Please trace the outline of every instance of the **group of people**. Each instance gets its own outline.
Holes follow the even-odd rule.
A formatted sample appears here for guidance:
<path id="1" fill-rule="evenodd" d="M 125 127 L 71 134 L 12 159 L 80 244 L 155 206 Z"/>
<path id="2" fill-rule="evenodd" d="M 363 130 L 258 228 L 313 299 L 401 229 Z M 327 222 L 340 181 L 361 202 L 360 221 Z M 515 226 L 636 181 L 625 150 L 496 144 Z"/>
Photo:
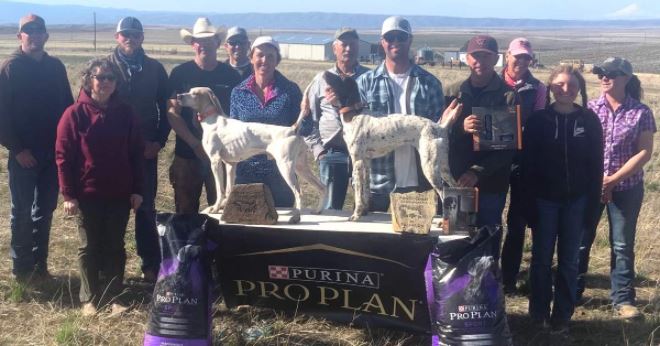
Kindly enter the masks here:
<path id="1" fill-rule="evenodd" d="M 82 74 L 82 87 L 74 103 L 64 64 L 43 50 L 48 37 L 44 19 L 31 13 L 19 21 L 20 48 L 1 65 L 0 76 L 0 140 L 9 152 L 13 275 L 19 280 L 49 276 L 47 264 L 49 233 L 59 190 L 63 196 L 65 213 L 77 216 L 80 240 L 79 255 L 81 282 L 80 296 L 84 314 L 95 314 L 104 296 L 115 297 L 121 290 L 126 259 L 124 237 L 131 208 L 135 211 L 136 242 L 144 279 L 154 281 L 158 272 L 160 255 L 155 224 L 158 152 L 164 147 L 171 129 L 176 133 L 175 153 L 169 172 L 177 213 L 198 213 L 203 189 L 210 205 L 216 198 L 209 160 L 200 143 L 202 130 L 191 109 L 179 107 L 175 96 L 194 87 L 210 87 L 231 119 L 287 126 L 296 122 L 304 96 L 312 109 L 300 130 L 318 163 L 320 175 L 330 194 L 325 208 L 342 210 L 352 169 L 334 96 L 323 78 L 323 71 L 314 77 L 307 95 L 276 69 L 282 58 L 278 42 L 271 36 L 261 36 L 251 42 L 244 28 L 231 27 L 224 38 L 207 18 L 199 18 L 191 31 L 181 30 L 181 39 L 195 51 L 193 60 L 178 65 L 168 74 L 159 62 L 147 56 L 142 48 L 145 33 L 139 19 L 127 16 L 118 23 L 115 38 L 118 46 L 109 57 L 90 61 Z M 517 37 L 509 44 L 502 74 L 495 70 L 500 52 L 495 38 L 480 34 L 468 40 L 466 62 L 470 70 L 468 78 L 443 88 L 439 79 L 410 60 L 413 31 L 408 20 L 394 15 L 383 22 L 380 41 L 386 59 L 372 71 L 358 63 L 360 37 L 354 28 L 337 29 L 332 47 L 337 62 L 327 72 L 357 81 L 365 112 L 376 117 L 395 113 L 412 114 L 438 122 L 446 106 L 456 98 L 464 107 L 450 134 L 449 168 L 460 186 L 479 188 L 477 226 L 500 225 L 508 191 L 511 195 L 501 262 L 504 291 L 515 293 L 526 228 L 532 228 L 531 290 L 529 312 L 537 325 L 564 332 L 584 290 L 590 250 L 601 214 L 606 206 L 610 223 L 612 302 L 622 318 L 637 318 L 634 284 L 634 244 L 637 218 L 643 198 L 643 166 L 651 157 L 655 127 L 652 111 L 641 102 L 642 88 L 628 60 L 611 57 L 593 69 L 601 84 L 601 96 L 587 103 L 585 78 L 571 66 L 560 66 L 552 71 L 546 85 L 534 77 L 528 68 L 535 57 L 529 40 Z M 419 155 L 410 147 L 402 147 L 386 156 L 371 161 L 369 208 L 373 211 L 387 211 L 393 189 L 427 189 L 431 187 L 420 171 Z M 519 106 L 523 127 L 523 150 L 473 151 L 473 135 L 483 128 L 471 107 Z M 238 164 L 235 183 L 265 183 L 272 191 L 276 207 L 292 207 L 294 197 L 271 159 L 261 154 Z M 551 268 L 556 243 L 558 266 L 553 284 Z M 229 59 L 220 63 L 216 52 L 223 44 Z M 501 239 L 493 253 L 500 255 Z M 122 311 L 120 299 L 112 307 Z"/>

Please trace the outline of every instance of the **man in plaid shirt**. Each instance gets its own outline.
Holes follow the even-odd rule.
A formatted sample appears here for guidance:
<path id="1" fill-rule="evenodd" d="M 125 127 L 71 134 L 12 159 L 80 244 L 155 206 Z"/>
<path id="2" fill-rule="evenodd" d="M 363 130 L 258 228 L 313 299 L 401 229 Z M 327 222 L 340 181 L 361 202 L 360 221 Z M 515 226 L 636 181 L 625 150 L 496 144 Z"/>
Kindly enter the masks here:
<path id="1" fill-rule="evenodd" d="M 366 107 L 364 112 L 373 116 L 385 116 L 396 113 L 413 114 L 436 121 L 441 117 L 444 107 L 444 98 L 440 81 L 428 72 L 411 62 L 409 55 L 412 41 L 412 32 L 409 21 L 397 15 L 386 19 L 383 23 L 381 34 L 381 44 L 385 52 L 385 61 L 374 70 L 365 73 L 357 79 L 362 101 Z M 418 155 L 410 145 L 398 149 L 382 158 L 372 159 L 371 164 L 369 210 L 374 211 L 386 211 L 389 206 L 389 194 L 394 188 L 427 189 L 431 187 L 421 173 Z"/>

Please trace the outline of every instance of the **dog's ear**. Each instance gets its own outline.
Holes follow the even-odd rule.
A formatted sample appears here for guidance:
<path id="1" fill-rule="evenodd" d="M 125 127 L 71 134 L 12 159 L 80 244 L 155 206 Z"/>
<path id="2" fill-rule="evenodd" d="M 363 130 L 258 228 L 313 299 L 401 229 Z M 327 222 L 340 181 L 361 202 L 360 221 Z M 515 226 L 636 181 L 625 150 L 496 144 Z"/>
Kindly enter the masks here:
<path id="1" fill-rule="evenodd" d="M 361 102 L 361 99 L 357 82 L 352 78 L 346 77 L 343 82 L 344 82 L 345 92 L 345 104 L 349 106 L 355 105 Z"/>
<path id="2" fill-rule="evenodd" d="M 326 82 L 331 89 L 336 93 L 340 92 L 343 88 L 342 89 L 343 83 L 343 81 L 341 77 L 335 74 L 328 71 L 325 71 L 323 77 Z"/>
<path id="3" fill-rule="evenodd" d="M 213 104 L 216 108 L 218 112 L 218 114 L 223 115 L 225 115 L 224 111 L 218 99 L 214 93 L 209 89 L 208 96 L 210 100 L 211 104 Z"/>

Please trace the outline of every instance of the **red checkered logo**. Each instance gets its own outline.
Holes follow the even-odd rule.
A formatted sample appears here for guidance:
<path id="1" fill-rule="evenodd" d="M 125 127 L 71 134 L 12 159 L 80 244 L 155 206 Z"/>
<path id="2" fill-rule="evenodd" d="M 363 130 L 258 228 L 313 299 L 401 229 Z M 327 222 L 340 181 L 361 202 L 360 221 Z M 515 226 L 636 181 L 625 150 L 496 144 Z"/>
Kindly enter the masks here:
<path id="1" fill-rule="evenodd" d="M 272 279 L 289 279 L 289 271 L 287 266 L 283 266 L 269 265 L 268 267 L 269 273 L 269 277 Z"/>

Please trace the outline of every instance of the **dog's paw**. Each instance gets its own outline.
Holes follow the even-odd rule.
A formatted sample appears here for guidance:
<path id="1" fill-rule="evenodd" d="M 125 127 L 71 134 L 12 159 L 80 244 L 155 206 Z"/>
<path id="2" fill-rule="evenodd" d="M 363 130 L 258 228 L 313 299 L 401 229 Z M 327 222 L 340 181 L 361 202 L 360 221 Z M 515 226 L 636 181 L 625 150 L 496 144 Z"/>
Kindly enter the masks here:
<path id="1" fill-rule="evenodd" d="M 213 205 L 206 208 L 202 211 L 202 213 L 207 214 L 215 214 L 219 213 L 222 208 L 218 205 Z"/>
<path id="2" fill-rule="evenodd" d="M 358 220 L 360 219 L 362 215 L 355 213 L 351 215 L 348 220 L 352 222 L 360 221 Z"/>

